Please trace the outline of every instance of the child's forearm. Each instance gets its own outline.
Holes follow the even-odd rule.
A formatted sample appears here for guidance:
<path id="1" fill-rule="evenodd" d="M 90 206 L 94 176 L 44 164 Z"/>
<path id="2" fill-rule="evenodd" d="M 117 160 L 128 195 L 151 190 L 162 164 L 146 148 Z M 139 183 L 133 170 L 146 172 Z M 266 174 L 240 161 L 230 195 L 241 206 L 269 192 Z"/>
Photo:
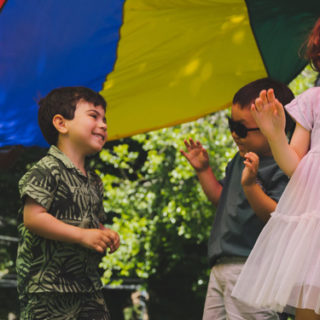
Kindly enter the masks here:
<path id="1" fill-rule="evenodd" d="M 251 207 L 255 213 L 262 221 L 266 223 L 269 219 L 270 218 L 270 214 L 275 210 L 277 203 L 277 202 L 268 196 L 262 189 L 258 184 L 255 183 L 251 185 L 242 186 L 248 201 Z"/>
<path id="2" fill-rule="evenodd" d="M 119 235 L 111 229 L 104 228 L 100 224 L 100 228 L 86 229 L 67 224 L 48 213 L 45 208 L 40 205 L 34 200 L 31 198 L 27 197 L 24 209 L 24 225 L 32 232 L 47 239 L 72 243 L 76 243 L 80 245 L 97 251 L 103 253 L 109 246 L 110 252 L 114 252 L 119 246 L 120 242 Z"/>
<path id="3" fill-rule="evenodd" d="M 197 175 L 202 188 L 208 199 L 211 203 L 212 202 L 216 207 L 218 203 L 221 195 L 222 190 L 222 186 L 221 185 L 216 178 L 210 166 L 206 169 L 201 171 L 197 171 Z"/>
<path id="4" fill-rule="evenodd" d="M 274 157 L 280 168 L 290 177 L 291 177 L 303 156 L 308 152 L 310 143 L 310 132 L 297 123 L 293 136 L 289 145 L 286 137 L 284 133 L 279 135 L 278 136 L 268 140 L 270 146 Z"/>
<path id="5" fill-rule="evenodd" d="M 291 177 L 301 159 L 300 158 L 292 147 L 290 147 L 287 141 L 287 139 L 285 135 L 278 137 L 277 140 L 269 140 L 269 144 L 272 151 L 273 156 L 275 160 L 281 169 L 287 176 Z"/>
<path id="6" fill-rule="evenodd" d="M 72 225 L 67 224 L 61 221 L 50 214 L 46 212 L 36 212 L 38 213 L 28 211 L 28 206 L 25 206 L 24 215 L 24 223 L 27 228 L 32 232 L 47 239 L 60 241 L 74 243 L 81 243 L 83 229 Z"/>

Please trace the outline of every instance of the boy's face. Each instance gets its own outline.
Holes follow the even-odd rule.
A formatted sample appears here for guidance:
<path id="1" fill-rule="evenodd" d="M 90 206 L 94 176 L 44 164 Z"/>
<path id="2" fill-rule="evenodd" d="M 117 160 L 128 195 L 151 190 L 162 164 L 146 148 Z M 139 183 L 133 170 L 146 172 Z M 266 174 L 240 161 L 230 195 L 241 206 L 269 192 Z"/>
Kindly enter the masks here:
<path id="1" fill-rule="evenodd" d="M 107 126 L 105 116 L 105 112 L 102 106 L 95 106 L 91 103 L 84 101 L 79 101 L 77 104 L 73 120 L 67 120 L 68 132 L 68 137 L 73 146 L 79 150 L 82 154 L 87 155 L 95 153 L 100 151 L 105 143 L 107 139 Z"/>
<path id="2" fill-rule="evenodd" d="M 260 156 L 271 156 L 272 154 L 267 140 L 265 136 L 258 130 L 248 131 L 246 137 L 240 137 L 235 131 L 237 130 L 232 130 L 231 134 L 234 140 L 237 145 L 239 150 L 240 156 L 244 157 L 247 152 L 254 152 Z M 250 108 L 246 106 L 242 108 L 237 104 L 233 104 L 231 110 L 231 120 L 244 126 L 249 129 L 257 128 L 257 125 L 250 111 Z"/>

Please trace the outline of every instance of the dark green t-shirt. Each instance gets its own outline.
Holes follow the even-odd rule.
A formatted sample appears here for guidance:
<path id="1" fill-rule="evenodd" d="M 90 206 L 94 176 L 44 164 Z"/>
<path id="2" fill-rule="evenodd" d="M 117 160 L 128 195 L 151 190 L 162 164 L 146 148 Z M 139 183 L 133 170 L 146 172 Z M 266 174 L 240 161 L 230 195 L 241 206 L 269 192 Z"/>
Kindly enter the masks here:
<path id="1" fill-rule="evenodd" d="M 29 231 L 23 224 L 23 206 L 18 217 L 19 242 L 17 260 L 18 291 L 21 296 L 27 293 L 56 292 L 62 293 L 77 292 L 90 292 L 101 289 L 101 282 L 98 270 L 98 265 L 101 260 L 101 254 L 76 244 L 46 239 Z M 19 183 L 20 194 L 24 204 L 25 197 L 29 196 L 46 209 L 49 214 L 66 223 L 84 228 L 99 228 L 99 222 L 103 222 L 105 218 L 103 206 L 103 186 L 100 178 L 94 172 L 88 172 L 87 177 L 80 172 L 73 164 L 69 158 L 53 145 L 47 155 L 31 168 L 22 178 Z"/>
<path id="2" fill-rule="evenodd" d="M 208 255 L 211 268 L 218 258 L 231 256 L 248 257 L 264 225 L 251 208 L 247 200 L 241 185 L 241 177 L 244 166 L 242 157 L 237 153 L 227 166 L 225 179 L 221 182 L 223 188 L 217 209 L 208 244 Z M 261 157 L 258 170 L 257 181 L 268 196 L 278 202 L 278 201 L 288 182 L 288 178 L 281 170 L 276 163 L 273 157 Z"/>

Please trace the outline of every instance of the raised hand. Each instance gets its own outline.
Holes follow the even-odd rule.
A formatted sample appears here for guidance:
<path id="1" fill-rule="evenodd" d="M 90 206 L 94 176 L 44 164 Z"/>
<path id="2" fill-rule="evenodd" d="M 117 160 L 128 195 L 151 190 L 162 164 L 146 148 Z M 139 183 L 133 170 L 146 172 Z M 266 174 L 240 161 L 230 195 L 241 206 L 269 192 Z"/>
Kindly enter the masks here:
<path id="1" fill-rule="evenodd" d="M 281 103 L 275 97 L 273 89 L 269 89 L 268 91 L 264 90 L 261 91 L 259 96 L 251 107 L 251 112 L 254 118 L 262 133 L 269 139 L 277 139 L 278 135 L 284 133 L 285 127 L 285 115 L 283 107 Z"/>
<path id="2" fill-rule="evenodd" d="M 245 158 L 244 162 L 245 166 L 242 173 L 241 182 L 242 186 L 249 186 L 255 184 L 257 176 L 259 164 L 259 158 L 257 154 L 253 152 L 249 152 L 245 154 Z"/>
<path id="3" fill-rule="evenodd" d="M 208 154 L 206 150 L 199 141 L 194 142 L 190 137 L 189 141 L 185 140 L 184 141 L 185 147 L 186 145 L 187 152 L 183 151 L 185 150 L 180 150 L 181 154 L 185 157 L 196 171 L 202 171 L 208 168 L 209 166 L 209 158 Z"/>

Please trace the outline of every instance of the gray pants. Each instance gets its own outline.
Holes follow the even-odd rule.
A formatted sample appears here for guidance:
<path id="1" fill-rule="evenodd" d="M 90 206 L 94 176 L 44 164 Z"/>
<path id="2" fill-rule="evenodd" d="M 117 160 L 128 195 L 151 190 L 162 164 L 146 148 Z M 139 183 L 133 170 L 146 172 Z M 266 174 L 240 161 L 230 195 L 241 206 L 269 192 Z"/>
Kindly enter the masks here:
<path id="1" fill-rule="evenodd" d="M 232 297 L 231 294 L 239 275 L 244 264 L 244 261 L 236 261 L 231 258 L 229 263 L 227 260 L 223 263 L 215 265 L 211 271 L 210 277 L 204 309 L 203 320 L 278 320 L 279 318 L 276 312 L 266 309 L 256 309 L 245 304 Z"/>

